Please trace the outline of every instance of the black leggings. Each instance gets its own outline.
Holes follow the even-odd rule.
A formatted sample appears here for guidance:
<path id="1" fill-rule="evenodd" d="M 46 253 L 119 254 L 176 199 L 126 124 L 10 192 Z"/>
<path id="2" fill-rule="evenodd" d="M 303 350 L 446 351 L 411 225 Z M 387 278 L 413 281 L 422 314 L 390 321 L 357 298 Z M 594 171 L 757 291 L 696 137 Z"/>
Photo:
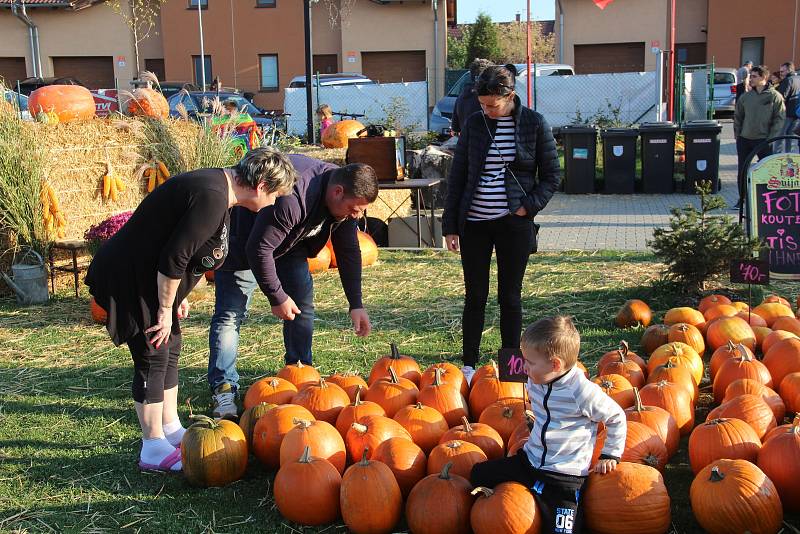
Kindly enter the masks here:
<path id="1" fill-rule="evenodd" d="M 585 482 L 585 477 L 573 476 L 538 470 L 532 467 L 524 450 L 520 449 L 514 457 L 507 457 L 475 464 L 472 469 L 470 479 L 473 486 L 482 486 L 491 488 L 503 482 L 513 481 L 521 484 L 531 491 L 542 515 L 542 523 L 541 533 L 568 534 L 577 534 L 581 531 L 582 515 L 579 506 L 583 486 Z"/>
<path id="2" fill-rule="evenodd" d="M 178 386 L 178 359 L 182 345 L 181 334 L 173 330 L 168 341 L 164 343 L 157 349 L 150 343 L 147 335 L 140 332 L 127 341 L 128 346 L 134 363 L 134 374 L 132 384 L 133 399 L 140 403 L 156 403 L 163 402 L 165 390 Z"/>
<path id="3" fill-rule="evenodd" d="M 475 367 L 479 359 L 479 350 L 485 319 L 485 311 L 489 290 L 489 277 L 492 252 L 496 251 L 498 275 L 498 302 L 500 309 L 500 325 L 502 348 L 519 348 L 522 324 L 521 295 L 522 281 L 535 238 L 533 220 L 515 215 L 508 215 L 498 219 L 487 221 L 467 221 L 463 233 L 460 237 L 460 246 L 465 288 L 465 301 L 462 319 L 463 341 L 463 364 Z"/>

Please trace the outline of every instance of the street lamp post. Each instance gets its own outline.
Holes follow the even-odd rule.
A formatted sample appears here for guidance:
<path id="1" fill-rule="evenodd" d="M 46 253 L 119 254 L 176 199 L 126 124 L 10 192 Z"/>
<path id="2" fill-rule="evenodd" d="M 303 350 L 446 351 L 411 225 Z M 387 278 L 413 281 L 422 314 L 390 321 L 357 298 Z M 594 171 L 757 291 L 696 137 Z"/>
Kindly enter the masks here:
<path id="1" fill-rule="evenodd" d="M 203 24 L 202 26 L 202 0 L 197 0 L 198 10 L 199 29 L 200 41 L 200 64 L 201 80 L 202 90 L 205 91 L 206 87 L 206 79 L 204 51 Z"/>

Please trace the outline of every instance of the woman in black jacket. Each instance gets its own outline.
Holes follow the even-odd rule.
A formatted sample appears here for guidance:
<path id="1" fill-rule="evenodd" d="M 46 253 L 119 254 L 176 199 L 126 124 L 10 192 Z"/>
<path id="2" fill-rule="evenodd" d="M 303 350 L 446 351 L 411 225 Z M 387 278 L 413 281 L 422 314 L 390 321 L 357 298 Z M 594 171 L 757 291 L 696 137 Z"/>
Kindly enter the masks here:
<path id="1" fill-rule="evenodd" d="M 107 329 L 115 345 L 127 344 L 134 363 L 132 394 L 142 433 L 142 447 L 139 460 L 139 469 L 174 471 L 182 469 L 179 446 L 184 431 L 177 414 L 178 378 L 178 359 L 181 349 L 181 332 L 179 320 L 188 315 L 187 296 L 205 272 L 220 267 L 227 256 L 231 206 L 242 206 L 254 212 L 274 203 L 276 197 L 288 193 L 296 180 L 296 173 L 287 157 L 270 147 L 250 151 L 234 168 L 201 169 L 175 176 L 146 196 L 125 225 L 109 240 L 102 245 L 89 266 L 85 282 L 98 304 L 108 312 Z"/>
<path id="2" fill-rule="evenodd" d="M 521 307 L 521 287 L 529 256 L 536 248 L 535 215 L 544 208 L 558 187 L 560 179 L 560 168 L 555 142 L 550 128 L 543 116 L 523 106 L 515 91 L 516 70 L 513 65 L 488 67 L 480 76 L 475 87 L 482 110 L 465 119 L 456 149 L 448 181 L 448 191 L 443 219 L 443 226 L 448 250 L 455 252 L 460 250 L 465 284 L 465 301 L 462 320 L 463 340 L 463 372 L 469 381 L 479 360 L 479 351 L 489 287 L 489 271 L 493 249 L 497 256 L 501 336 L 503 348 L 518 348 L 522 326 Z"/>

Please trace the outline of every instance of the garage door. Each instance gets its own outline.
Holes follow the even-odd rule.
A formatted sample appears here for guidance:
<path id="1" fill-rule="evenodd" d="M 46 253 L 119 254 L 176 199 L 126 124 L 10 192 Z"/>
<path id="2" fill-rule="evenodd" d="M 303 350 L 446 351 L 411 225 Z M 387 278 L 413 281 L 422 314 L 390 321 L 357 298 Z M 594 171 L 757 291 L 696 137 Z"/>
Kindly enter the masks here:
<path id="1" fill-rule="evenodd" d="M 102 56 L 100 57 L 53 57 L 54 76 L 59 77 L 70 76 L 76 78 L 90 89 L 115 88 L 114 77 L 113 56 Z"/>
<path id="2" fill-rule="evenodd" d="M 364 75 L 377 82 L 382 83 L 408 82 L 415 81 L 426 81 L 426 75 L 425 50 L 417 51 L 368 52 L 362 52 L 362 70 Z"/>
<path id="3" fill-rule="evenodd" d="M 24 57 L 0 57 L 0 78 L 2 78 L 8 86 L 13 86 L 18 81 L 24 80 L 27 77 L 25 59 Z"/>
<path id="4" fill-rule="evenodd" d="M 598 44 L 586 45 L 574 45 L 575 67 L 575 74 L 630 72 L 644 72 L 645 48 L 645 42 L 633 43 Z"/>
<path id="5" fill-rule="evenodd" d="M 313 70 L 322 74 L 332 74 L 338 72 L 338 58 L 337 54 L 315 54 L 313 57 Z"/>

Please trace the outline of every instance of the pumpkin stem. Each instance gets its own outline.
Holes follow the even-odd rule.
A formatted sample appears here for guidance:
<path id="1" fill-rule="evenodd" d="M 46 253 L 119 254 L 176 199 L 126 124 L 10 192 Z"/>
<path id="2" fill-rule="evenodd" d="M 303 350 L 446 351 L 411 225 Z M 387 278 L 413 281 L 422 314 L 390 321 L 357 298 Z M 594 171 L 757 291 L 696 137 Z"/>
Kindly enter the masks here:
<path id="1" fill-rule="evenodd" d="M 513 418 L 514 412 L 513 408 L 509 406 L 503 409 L 502 413 L 502 417 L 510 419 Z"/>
<path id="2" fill-rule="evenodd" d="M 644 411 L 644 405 L 643 405 L 639 391 L 639 388 L 635 387 L 633 388 L 635 400 L 634 410 L 638 413 L 640 413 Z"/>
<path id="3" fill-rule="evenodd" d="M 190 418 L 194 415 L 191 403 L 192 397 L 187 397 L 186 401 L 185 401 L 188 407 L 189 411 L 189 416 Z"/>
<path id="4" fill-rule="evenodd" d="M 474 431 L 473 430 L 466 416 L 461 416 L 461 420 L 463 424 L 464 430 L 466 433 L 470 433 Z"/>
<path id="5" fill-rule="evenodd" d="M 451 478 L 450 477 L 449 473 L 453 465 L 453 462 L 447 462 L 443 467 L 441 472 L 440 473 L 439 478 L 441 479 L 448 480 Z"/>
<path id="6" fill-rule="evenodd" d="M 723 480 L 725 476 L 723 473 L 721 473 L 718 466 L 714 466 L 711 471 L 711 475 L 710 476 L 709 481 L 714 482 L 719 482 Z"/>
<path id="7" fill-rule="evenodd" d="M 732 340 L 730 339 L 729 339 L 726 347 L 728 352 L 734 352 L 736 348 L 736 347 Z"/>
<path id="8" fill-rule="evenodd" d="M 398 347 L 395 343 L 390 343 L 390 359 L 395 359 L 393 360 L 400 359 L 401 357 Z"/>
<path id="9" fill-rule="evenodd" d="M 528 421 L 532 423 L 535 421 L 535 414 L 531 411 L 533 410 L 525 410 L 525 416 Z"/>
<path id="10" fill-rule="evenodd" d="M 399 380 L 397 375 L 392 366 L 390 365 L 388 369 L 390 376 L 390 382 L 393 384 L 398 384 Z"/>
<path id="11" fill-rule="evenodd" d="M 737 347 L 741 356 L 741 359 L 744 363 L 745 361 L 749 362 L 753 362 L 753 358 L 750 353 L 747 352 L 744 348 L 743 344 L 740 343 Z"/>
<path id="12" fill-rule="evenodd" d="M 680 366 L 676 357 L 672 356 L 668 358 L 668 360 L 663 365 L 664 368 L 673 368 L 678 367 Z"/>
<path id="13" fill-rule="evenodd" d="M 368 457 L 368 455 L 369 447 L 364 447 L 362 458 L 359 463 L 360 466 L 368 466 L 370 463 Z"/>
<path id="14" fill-rule="evenodd" d="M 619 348 L 618 350 L 621 356 L 627 356 L 627 355 L 629 351 L 629 344 L 624 340 L 623 339 L 620 343 Z"/>
<path id="15" fill-rule="evenodd" d="M 480 486 L 471 491 L 471 495 L 475 496 L 481 493 L 483 496 L 488 497 L 492 496 L 495 492 L 491 489 L 486 487 Z"/>
<path id="16" fill-rule="evenodd" d="M 417 409 L 423 409 L 423 407 L 422 403 L 418 401 L 415 405 L 414 408 Z"/>
<path id="17" fill-rule="evenodd" d="M 353 406 L 358 406 L 364 403 L 361 399 L 361 392 L 363 388 L 363 386 L 359 384 L 356 391 L 355 397 L 353 402 Z"/>
<path id="18" fill-rule="evenodd" d="M 306 445 L 302 454 L 299 460 L 298 459 L 299 463 L 311 463 L 310 448 L 310 446 Z"/>
<path id="19" fill-rule="evenodd" d="M 796 434 L 800 434 L 800 413 L 799 413 L 797 414 L 796 414 L 794 419 L 792 423 L 791 431 L 795 433 Z"/>
<path id="20" fill-rule="evenodd" d="M 493 371 L 493 377 L 495 378 L 499 378 L 499 370 L 496 362 L 492 359 L 489 361 Z"/>
<path id="21" fill-rule="evenodd" d="M 654 455 L 650 454 L 643 458 L 646 465 L 655 468 L 657 467 L 659 463 L 659 458 Z"/>
<path id="22" fill-rule="evenodd" d="M 324 377 L 320 377 L 319 382 L 319 387 L 322 388 L 326 388 L 328 387 Z"/>
<path id="23" fill-rule="evenodd" d="M 462 442 L 458 440 L 452 440 L 447 442 L 445 446 L 452 449 L 456 449 L 461 447 L 462 446 Z"/>
<path id="24" fill-rule="evenodd" d="M 280 384 L 279 380 L 276 378 L 274 378 L 267 383 L 273 388 L 277 388 Z"/>
<path id="25" fill-rule="evenodd" d="M 436 386 L 441 386 L 443 382 L 442 379 L 443 369 L 440 367 L 436 367 L 434 371 L 435 375 L 433 384 Z"/>
<path id="26" fill-rule="evenodd" d="M 220 426 L 218 422 L 210 417 L 202 414 L 196 415 L 192 414 L 194 415 L 190 415 L 190 420 L 193 421 L 192 426 L 196 425 L 201 426 L 208 427 L 206 428 L 214 429 Z"/>
<path id="27" fill-rule="evenodd" d="M 302 362 L 303 361 L 298 360 L 296 363 L 297 368 L 302 369 L 304 366 Z"/>
<path id="28" fill-rule="evenodd" d="M 296 417 L 292 419 L 293 425 L 305 429 L 309 428 L 312 424 L 311 421 L 305 419 L 297 418 Z"/>
<path id="29" fill-rule="evenodd" d="M 355 422 L 351 424 L 351 428 L 362 434 L 366 433 L 368 431 L 368 427 L 367 426 L 360 423 Z"/>

